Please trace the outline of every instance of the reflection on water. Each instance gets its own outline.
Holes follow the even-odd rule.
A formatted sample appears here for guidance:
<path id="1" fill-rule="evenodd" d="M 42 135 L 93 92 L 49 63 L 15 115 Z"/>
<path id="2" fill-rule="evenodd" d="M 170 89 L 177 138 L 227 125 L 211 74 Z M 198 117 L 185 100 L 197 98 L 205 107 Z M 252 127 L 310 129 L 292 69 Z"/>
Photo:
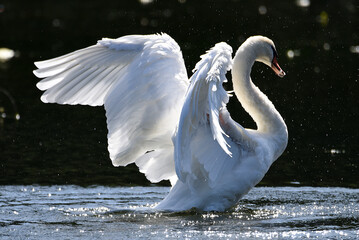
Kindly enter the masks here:
<path id="1" fill-rule="evenodd" d="M 298 188 L 287 187 L 283 188 L 256 188 L 240 201 L 237 207 L 225 213 L 188 211 L 178 213 L 160 212 L 150 209 L 165 196 L 169 189 L 165 187 L 108 187 L 96 186 L 87 188 L 68 186 L 0 186 L 0 223 L 2 230 L 0 234 L 0 238 L 30 238 L 43 239 L 87 238 L 127 239 L 150 238 L 161 239 L 165 238 L 196 239 L 205 237 L 210 238 L 239 239 L 271 239 L 275 238 L 296 239 L 316 238 L 321 239 L 357 239 L 359 235 L 359 189 L 302 187 Z"/>

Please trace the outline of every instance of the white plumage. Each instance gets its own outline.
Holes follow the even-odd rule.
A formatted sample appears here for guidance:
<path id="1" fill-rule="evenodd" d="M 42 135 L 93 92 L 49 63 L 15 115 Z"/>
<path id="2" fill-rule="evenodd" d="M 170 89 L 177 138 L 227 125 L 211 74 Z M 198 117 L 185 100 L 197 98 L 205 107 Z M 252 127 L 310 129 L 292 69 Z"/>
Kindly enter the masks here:
<path id="1" fill-rule="evenodd" d="M 164 210 L 178 211 L 193 208 L 222 211 L 232 206 L 255 185 L 261 180 L 271 165 L 284 150 L 287 142 L 287 130 L 283 120 L 269 100 L 253 84 L 249 76 L 251 67 L 256 60 L 271 66 L 280 77 L 285 75 L 277 63 L 275 47 L 271 40 L 258 36 L 249 38 L 239 49 L 232 61 L 232 48 L 225 43 L 218 43 L 202 57 L 195 67 L 193 76 L 188 80 L 183 58 L 178 44 L 166 34 L 158 35 L 132 35 L 114 39 L 104 38 L 94 45 L 57 58 L 34 63 L 39 68 L 33 72 L 38 78 L 45 78 L 36 85 L 41 90 L 46 90 L 40 99 L 45 103 L 76 104 L 95 106 L 105 105 L 108 130 L 108 149 L 114 166 L 124 166 L 134 162 L 152 183 L 166 179 L 170 180 L 173 186 L 168 196 L 155 207 Z M 234 90 L 243 107 L 252 115 L 258 126 L 258 130 L 245 129 L 231 119 L 226 107 L 230 97 L 221 84 L 227 80 L 225 74 L 232 68 Z"/>

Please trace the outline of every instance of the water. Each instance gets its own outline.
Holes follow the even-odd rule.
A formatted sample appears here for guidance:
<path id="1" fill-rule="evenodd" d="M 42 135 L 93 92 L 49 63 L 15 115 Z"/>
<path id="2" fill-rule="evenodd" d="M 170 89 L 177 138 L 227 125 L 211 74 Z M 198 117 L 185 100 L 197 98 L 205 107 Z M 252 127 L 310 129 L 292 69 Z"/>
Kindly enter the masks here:
<path id="1" fill-rule="evenodd" d="M 165 196 L 170 189 L 166 187 L 113 187 L 95 186 L 87 188 L 71 185 L 44 186 L 29 185 L 25 186 L 0 186 L 0 239 L 140 239 L 241 239 L 359 239 L 359 189 L 334 188 L 292 187 L 259 187 L 254 189 L 232 210 L 224 213 L 191 211 L 179 213 L 159 212 L 151 208 Z"/>

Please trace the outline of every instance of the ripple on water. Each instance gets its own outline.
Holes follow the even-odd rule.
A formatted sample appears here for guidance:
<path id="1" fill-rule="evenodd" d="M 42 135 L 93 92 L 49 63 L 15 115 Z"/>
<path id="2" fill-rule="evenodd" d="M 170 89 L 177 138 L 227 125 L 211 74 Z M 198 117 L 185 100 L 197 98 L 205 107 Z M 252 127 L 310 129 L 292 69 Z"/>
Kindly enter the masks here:
<path id="1" fill-rule="evenodd" d="M 214 212 L 200 212 L 193 209 L 188 211 L 176 213 L 155 211 L 152 207 L 166 195 L 169 189 L 165 187 L 111 187 L 95 186 L 87 188 L 76 186 L 0 186 L 0 225 L 3 229 L 0 234 L 0 238 L 32 238 L 41 239 L 56 238 L 60 239 L 69 238 L 98 238 L 102 237 L 127 239 L 146 238 L 201 238 L 205 235 L 209 238 L 242 239 L 270 239 L 277 238 L 294 239 L 317 238 L 335 238 L 355 239 L 359 238 L 359 190 L 340 188 L 282 187 L 269 188 L 263 187 L 253 189 L 236 207 L 224 213 Z"/>

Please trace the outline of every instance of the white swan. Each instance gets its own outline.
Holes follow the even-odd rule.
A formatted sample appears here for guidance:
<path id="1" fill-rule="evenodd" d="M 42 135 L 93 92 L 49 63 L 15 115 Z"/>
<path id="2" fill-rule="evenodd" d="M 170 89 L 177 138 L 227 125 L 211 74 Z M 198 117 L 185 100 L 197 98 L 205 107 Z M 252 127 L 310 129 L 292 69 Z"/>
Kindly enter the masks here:
<path id="1" fill-rule="evenodd" d="M 262 179 L 272 163 L 281 155 L 287 144 L 288 135 L 286 126 L 282 118 L 268 99 L 252 82 L 250 78 L 251 68 L 255 61 L 260 61 L 269 66 L 282 78 L 285 74 L 277 64 L 277 54 L 273 42 L 266 37 L 256 36 L 248 38 L 241 46 L 232 61 L 232 48 L 225 43 L 218 43 L 202 57 L 195 67 L 193 76 L 188 80 L 183 58 L 178 44 L 169 35 L 132 35 L 114 39 L 101 39 L 97 44 L 60 57 L 35 63 L 38 69 L 33 72 L 38 78 L 45 78 L 36 85 L 41 90 L 46 90 L 40 99 L 45 103 L 80 104 L 95 106 L 105 105 L 108 130 L 108 148 L 113 165 L 121 167 L 134 162 L 152 183 L 167 179 L 171 181 L 172 187 L 167 197 L 156 206 L 157 209 L 175 211 L 187 210 L 194 207 L 206 211 L 211 210 L 222 211 L 231 207 L 245 194 Z M 231 119 L 226 107 L 229 97 L 221 84 L 226 81 L 225 73 L 232 68 L 233 89 L 244 109 L 251 115 L 257 125 L 257 130 L 246 129 Z"/>

